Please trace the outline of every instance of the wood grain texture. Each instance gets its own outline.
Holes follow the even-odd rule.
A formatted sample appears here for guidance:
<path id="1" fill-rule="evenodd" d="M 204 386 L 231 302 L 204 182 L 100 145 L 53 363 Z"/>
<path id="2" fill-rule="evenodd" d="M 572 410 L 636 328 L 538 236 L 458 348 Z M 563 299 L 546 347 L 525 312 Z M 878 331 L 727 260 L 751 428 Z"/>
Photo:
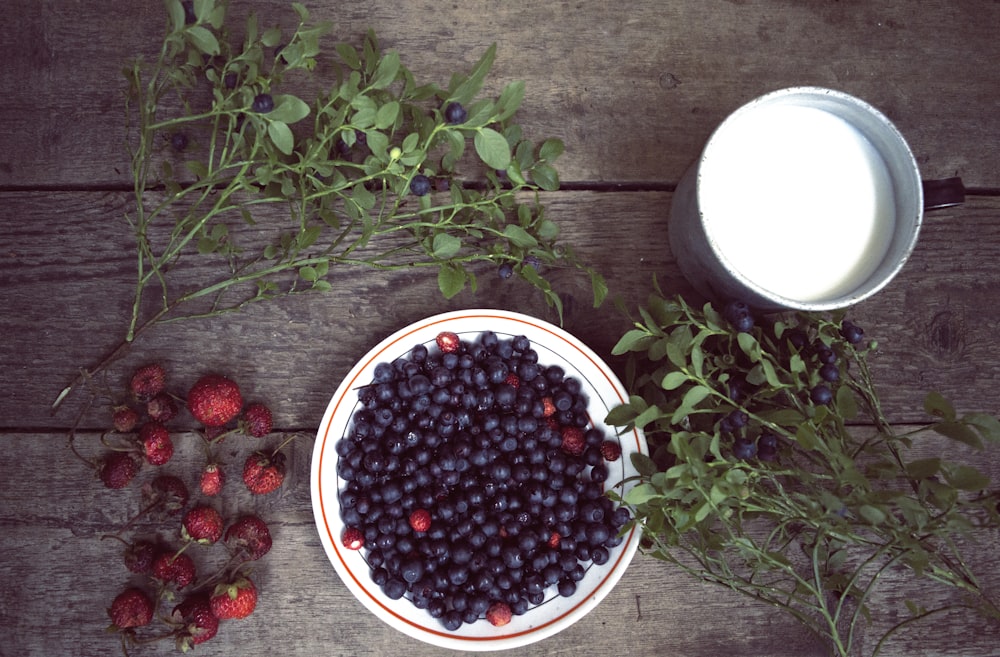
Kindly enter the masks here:
<path id="1" fill-rule="evenodd" d="M 528 90 L 521 117 L 528 137 L 562 137 L 569 147 L 559 167 L 565 181 L 673 184 L 693 160 L 716 125 L 740 105 L 765 92 L 786 86 L 822 85 L 860 96 L 885 112 L 909 140 L 926 178 L 960 175 L 970 187 L 998 187 L 1000 166 L 987 145 L 1000 142 L 1000 42 L 994 37 L 1000 14 L 997 2 L 922 1 L 918 12 L 907 2 L 728 0 L 631 3 L 627 10 L 613 4 L 482 0 L 447 3 L 419 0 L 402 7 L 392 2 L 307 2 L 316 20 L 332 20 L 336 26 L 332 41 L 358 42 L 370 27 L 379 34 L 385 48 L 397 49 L 418 78 L 444 85 L 452 72 L 471 65 L 491 42 L 498 43 L 497 60 L 486 91 L 495 93 L 511 80 L 524 79 Z M 115 185 L 130 181 L 124 148 L 121 67 L 137 55 L 154 56 L 164 25 L 157 3 L 85 0 L 58 3 L 15 0 L 8 4 L 0 36 L 14 57 L 0 72 L 0 86 L 8 91 L 0 134 L 0 185 L 17 187 Z M 262 0 L 252 3 L 232 3 L 233 26 L 252 8 L 266 24 L 290 24 L 295 17 L 283 0 Z M 322 66 L 316 72 L 321 82 L 331 71 Z"/>

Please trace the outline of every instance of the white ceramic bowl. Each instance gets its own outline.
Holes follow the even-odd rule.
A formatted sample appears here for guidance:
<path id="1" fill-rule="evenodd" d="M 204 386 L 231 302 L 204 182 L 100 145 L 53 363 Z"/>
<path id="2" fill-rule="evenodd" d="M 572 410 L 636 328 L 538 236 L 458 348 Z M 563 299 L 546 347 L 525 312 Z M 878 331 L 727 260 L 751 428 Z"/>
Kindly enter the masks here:
<path id="1" fill-rule="evenodd" d="M 337 477 L 336 442 L 347 433 L 352 415 L 359 406 L 356 389 L 371 382 L 376 364 L 405 356 L 418 343 L 434 348 L 436 336 L 443 331 L 456 332 L 464 342 L 472 342 L 485 330 L 493 331 L 502 339 L 522 335 L 530 340 L 542 366 L 560 365 L 568 376 L 578 379 L 589 402 L 588 413 L 594 426 L 604 429 L 608 438 L 615 438 L 615 429 L 604 426 L 603 420 L 610 409 L 627 400 L 626 390 L 605 363 L 584 344 L 560 328 L 529 316 L 498 310 L 464 310 L 429 317 L 392 334 L 367 353 L 348 374 L 332 397 L 318 431 L 311 467 L 312 504 L 319 535 L 330 561 L 346 586 L 366 608 L 389 625 L 406 634 L 433 645 L 457 650 L 483 651 L 507 649 L 530 644 L 556 634 L 585 616 L 606 596 L 621 577 L 636 552 L 640 536 L 635 528 L 626 535 L 622 543 L 610 550 L 611 559 L 600 567 L 591 563 L 572 597 L 563 597 L 551 586 L 544 601 L 500 628 L 482 620 L 448 632 L 440 622 L 405 598 L 390 600 L 370 578 L 364 551 L 344 549 L 340 539 L 343 531 L 338 494 L 345 482 Z M 631 452 L 647 453 L 645 438 L 638 430 L 619 436 L 623 456 L 610 464 L 606 488 L 621 487 L 624 480 L 637 474 L 631 464 Z"/>

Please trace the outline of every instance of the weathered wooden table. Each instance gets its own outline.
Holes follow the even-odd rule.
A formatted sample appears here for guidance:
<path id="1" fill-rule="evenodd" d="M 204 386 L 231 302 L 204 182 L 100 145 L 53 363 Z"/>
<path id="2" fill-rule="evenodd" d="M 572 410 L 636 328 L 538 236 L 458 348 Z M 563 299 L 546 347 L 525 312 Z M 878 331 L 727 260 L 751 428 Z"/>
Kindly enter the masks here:
<path id="1" fill-rule="evenodd" d="M 857 95 L 884 111 L 908 139 L 926 179 L 961 176 L 969 192 L 964 205 L 929 215 L 916 252 L 889 288 L 850 312 L 882 346 L 874 364 L 889 419 L 902 425 L 921 421 L 923 393 L 938 389 L 965 411 L 1000 413 L 1000 157 L 1000 2 L 966 0 L 884 1 L 647 0 L 631 2 L 311 2 L 313 17 L 334 21 L 336 39 L 358 43 L 369 27 L 422 78 L 444 85 L 450 72 L 468 68 L 493 41 L 499 48 L 487 89 L 493 94 L 513 79 L 527 82 L 521 122 L 532 135 L 560 137 L 567 147 L 560 164 L 563 190 L 542 196 L 568 243 L 606 275 L 612 291 L 632 307 L 646 297 L 655 274 L 669 291 L 687 292 L 668 247 L 666 231 L 672 188 L 719 121 L 745 101 L 776 88 L 814 83 Z M 131 202 L 120 68 L 137 53 L 151 57 L 163 33 L 162 3 L 12 0 L 4 5 L 0 124 L 0 333 L 0 628 L 0 655 L 115 655 L 116 640 L 104 634 L 107 606 L 126 580 L 118 544 L 100 537 L 125 523 L 139 505 L 138 484 L 123 492 L 106 490 L 67 448 L 67 434 L 78 421 L 77 448 L 93 456 L 109 415 L 99 403 L 80 417 L 86 395 L 74 395 L 53 415 L 49 404 L 80 368 L 96 361 L 118 341 L 131 300 L 134 243 L 123 217 Z M 314 432 L 332 392 L 353 363 L 382 337 L 424 316 L 453 308 L 498 307 L 555 319 L 535 292 L 480 272 L 480 291 L 443 300 L 433 275 L 347 270 L 332 277 L 332 291 L 261 304 L 221 318 L 160 326 L 149 332 L 100 379 L 118 390 L 133 368 L 148 361 L 161 361 L 181 388 L 208 370 L 223 371 L 242 383 L 248 396 L 271 403 L 278 431 L 292 436 L 289 477 L 279 493 L 250 500 L 234 477 L 220 511 L 254 510 L 273 523 L 274 547 L 257 573 L 263 596 L 254 617 L 224 625 L 218 638 L 196 649 L 199 654 L 378 655 L 442 655 L 448 653 L 399 634 L 368 613 L 339 581 L 320 545 L 310 506 L 309 469 Z M 514 652 L 526 655 L 822 655 L 824 650 L 807 631 L 769 607 L 700 583 L 640 554 L 612 594 L 588 617 L 557 636 Z M 883 649 L 886 655 L 996 655 L 1000 628 L 948 615 L 900 635 Z M 629 322 L 608 304 L 593 311 L 586 290 L 572 288 L 564 327 L 605 356 Z M 172 468 L 191 473 L 203 457 L 194 433 L 182 433 Z M 231 2 L 238 15 L 253 9 L 269 24 L 290 18 L 286 2 Z M 902 613 L 892 582 L 872 602 L 876 619 Z M 980 556 L 997 582 L 996 536 L 983 536 Z M 973 456 L 996 475 L 1000 465 L 990 453 Z M 171 654 L 172 645 L 137 648 L 134 654 Z"/>

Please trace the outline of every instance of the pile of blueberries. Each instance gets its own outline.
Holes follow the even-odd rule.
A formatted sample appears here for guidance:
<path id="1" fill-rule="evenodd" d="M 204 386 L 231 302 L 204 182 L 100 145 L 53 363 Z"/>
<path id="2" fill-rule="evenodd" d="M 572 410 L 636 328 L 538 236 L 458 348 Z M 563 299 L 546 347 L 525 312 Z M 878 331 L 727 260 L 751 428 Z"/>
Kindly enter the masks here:
<path id="1" fill-rule="evenodd" d="M 542 365 L 526 336 L 503 336 L 487 330 L 472 341 L 460 340 L 455 333 L 442 334 L 430 347 L 420 343 L 397 360 L 376 365 L 372 382 L 363 386 L 346 435 L 337 441 L 338 475 L 345 482 L 339 493 L 341 517 L 352 538 L 348 547 L 362 549 L 373 581 L 391 599 L 407 598 L 452 631 L 483 618 L 493 605 L 504 604 L 517 616 L 557 595 L 572 596 L 589 566 L 607 563 L 631 514 L 604 494 L 609 473 L 607 457 L 618 459 L 621 450 L 607 450 L 608 436 L 591 426 L 580 382 L 557 365 Z M 578 444 L 566 445 L 567 436 L 575 436 Z"/>

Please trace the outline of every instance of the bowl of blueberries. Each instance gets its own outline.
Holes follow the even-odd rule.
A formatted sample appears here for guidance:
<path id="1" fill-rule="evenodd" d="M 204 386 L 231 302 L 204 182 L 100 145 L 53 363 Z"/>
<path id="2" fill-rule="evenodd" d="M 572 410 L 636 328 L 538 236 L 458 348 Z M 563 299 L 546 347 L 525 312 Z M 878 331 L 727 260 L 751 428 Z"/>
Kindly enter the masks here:
<path id="1" fill-rule="evenodd" d="M 368 610 L 399 631 L 435 646 L 468 651 L 502 650 L 525 645 L 550 637 L 582 618 L 603 600 L 621 577 L 638 548 L 640 536 L 627 509 L 613 501 L 632 487 L 636 474 L 630 454 L 648 452 L 643 434 L 636 430 L 620 433 L 602 422 L 612 408 L 628 400 L 626 390 L 610 369 L 592 350 L 563 329 L 530 316 L 499 310 L 473 309 L 432 316 L 397 331 L 375 346 L 352 368 L 333 395 L 318 431 L 311 466 L 311 493 L 316 525 L 327 555 L 344 584 Z"/>

